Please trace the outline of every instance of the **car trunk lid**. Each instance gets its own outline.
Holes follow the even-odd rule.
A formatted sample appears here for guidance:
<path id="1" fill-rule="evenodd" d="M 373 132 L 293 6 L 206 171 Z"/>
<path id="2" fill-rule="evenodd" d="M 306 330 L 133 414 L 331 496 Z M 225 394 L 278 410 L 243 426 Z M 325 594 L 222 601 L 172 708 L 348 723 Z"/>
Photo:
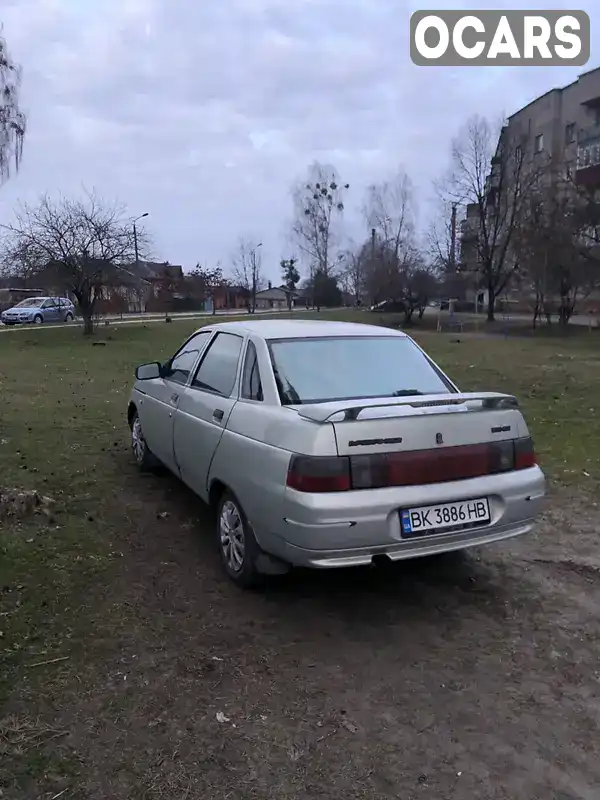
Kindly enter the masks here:
<path id="1" fill-rule="evenodd" d="M 337 443 L 338 455 L 351 455 L 406 451 L 476 444 L 528 435 L 516 399 L 509 395 L 497 393 L 453 393 L 446 395 L 427 395 L 348 402 L 325 403 L 296 407 L 299 415 L 320 424 L 327 422 L 333 424 Z"/>
<path id="2" fill-rule="evenodd" d="M 338 459 L 347 461 L 349 486 L 356 489 L 398 485 L 417 485 L 470 478 L 524 468 L 534 463 L 534 454 L 529 433 L 514 397 L 498 393 L 450 393 L 446 395 L 427 395 L 348 402 L 326 403 L 294 407 L 299 415 L 316 423 L 333 425 L 336 438 Z"/>

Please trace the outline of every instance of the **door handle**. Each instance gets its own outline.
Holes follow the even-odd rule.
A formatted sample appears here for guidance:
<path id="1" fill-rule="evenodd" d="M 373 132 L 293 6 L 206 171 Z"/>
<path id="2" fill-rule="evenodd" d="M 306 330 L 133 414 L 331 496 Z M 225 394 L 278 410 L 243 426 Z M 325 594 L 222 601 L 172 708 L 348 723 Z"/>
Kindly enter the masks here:
<path id="1" fill-rule="evenodd" d="M 171 396 L 171 401 L 172 403 L 176 403 L 179 399 L 179 394 L 175 393 L 174 392 Z"/>
<path id="2" fill-rule="evenodd" d="M 220 409 L 215 409 L 213 412 L 213 419 L 218 422 L 222 422 L 222 421 L 224 417 L 224 411 Z"/>

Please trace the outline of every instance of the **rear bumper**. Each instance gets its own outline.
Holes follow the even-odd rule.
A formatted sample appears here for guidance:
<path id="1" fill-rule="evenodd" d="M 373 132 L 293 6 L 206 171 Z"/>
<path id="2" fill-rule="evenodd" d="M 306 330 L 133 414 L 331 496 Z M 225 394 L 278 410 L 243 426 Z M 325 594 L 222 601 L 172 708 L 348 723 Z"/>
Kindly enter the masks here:
<path id="1" fill-rule="evenodd" d="M 392 560 L 401 560 L 482 545 L 529 533 L 541 509 L 545 491 L 545 478 L 538 466 L 529 469 L 507 474 L 419 487 L 397 487 L 367 491 L 310 495 L 288 490 L 285 506 L 285 517 L 269 540 L 269 551 L 293 565 L 321 568 L 369 564 L 375 556 L 386 556 Z M 402 539 L 399 510 L 408 508 L 482 497 L 488 497 L 491 513 L 491 522 L 481 527 L 428 534 L 418 538 Z"/>
<path id="2" fill-rule="evenodd" d="M 393 561 L 397 561 L 449 552 L 492 543 L 531 532 L 535 519 L 530 519 L 518 525 L 489 527 L 480 529 L 472 529 L 467 532 L 435 535 L 430 535 L 417 540 L 412 539 L 395 546 L 390 545 L 332 551 L 310 551 L 297 547 L 286 542 L 285 554 L 280 553 L 281 558 L 294 565 L 315 568 L 349 567 L 371 564 L 376 557 L 386 557 Z"/>

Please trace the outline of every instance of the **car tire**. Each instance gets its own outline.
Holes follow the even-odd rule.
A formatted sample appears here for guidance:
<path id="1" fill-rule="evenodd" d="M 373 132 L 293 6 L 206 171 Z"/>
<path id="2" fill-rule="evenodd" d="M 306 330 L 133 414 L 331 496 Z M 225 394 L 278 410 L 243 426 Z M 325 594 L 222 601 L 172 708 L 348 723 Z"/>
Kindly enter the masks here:
<path id="1" fill-rule="evenodd" d="M 42 324 L 43 322 L 43 317 L 39 314 L 38 314 L 34 317 L 33 322 L 35 324 Z"/>
<path id="2" fill-rule="evenodd" d="M 66 324 L 73 322 L 74 318 L 72 314 L 70 312 L 66 314 L 65 319 L 65 323 L 68 323 Z"/>
<path id="3" fill-rule="evenodd" d="M 130 425 L 131 433 L 131 443 L 133 455 L 137 465 L 141 471 L 147 472 L 156 470 L 160 466 L 160 462 L 154 455 L 149 448 L 144 437 L 140 418 L 136 410 L 131 419 Z"/>
<path id="4" fill-rule="evenodd" d="M 265 576 L 257 569 L 256 563 L 261 551 L 251 526 L 248 521 L 241 505 L 235 496 L 229 490 L 225 490 L 220 497 L 217 505 L 216 522 L 216 533 L 220 557 L 228 577 L 238 586 L 245 589 L 257 588 L 263 581 Z"/>

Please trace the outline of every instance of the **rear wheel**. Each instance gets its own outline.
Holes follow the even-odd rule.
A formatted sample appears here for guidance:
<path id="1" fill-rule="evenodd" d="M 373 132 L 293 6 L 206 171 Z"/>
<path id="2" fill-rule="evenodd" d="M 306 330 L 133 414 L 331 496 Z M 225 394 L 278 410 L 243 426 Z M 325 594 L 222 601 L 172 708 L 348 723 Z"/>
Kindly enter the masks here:
<path id="1" fill-rule="evenodd" d="M 136 410 L 131 420 L 131 442 L 133 455 L 139 468 L 143 471 L 151 471 L 157 468 L 160 463 L 148 447 L 143 432 L 140 418 Z"/>
<path id="2" fill-rule="evenodd" d="M 41 324 L 43 323 L 43 319 L 41 315 L 40 316 L 39 314 L 35 316 L 33 321 L 35 325 L 36 324 Z"/>
<path id="3" fill-rule="evenodd" d="M 68 312 L 65 317 L 65 322 L 67 323 L 71 323 L 73 320 L 74 318 L 72 313 Z"/>
<path id="4" fill-rule="evenodd" d="M 218 503 L 217 510 L 217 537 L 220 555 L 225 570 L 230 578 L 239 586 L 243 588 L 252 588 L 258 586 L 262 580 L 262 575 L 255 565 L 260 554 L 260 550 L 252 529 L 238 500 L 230 491 L 225 490 Z"/>

